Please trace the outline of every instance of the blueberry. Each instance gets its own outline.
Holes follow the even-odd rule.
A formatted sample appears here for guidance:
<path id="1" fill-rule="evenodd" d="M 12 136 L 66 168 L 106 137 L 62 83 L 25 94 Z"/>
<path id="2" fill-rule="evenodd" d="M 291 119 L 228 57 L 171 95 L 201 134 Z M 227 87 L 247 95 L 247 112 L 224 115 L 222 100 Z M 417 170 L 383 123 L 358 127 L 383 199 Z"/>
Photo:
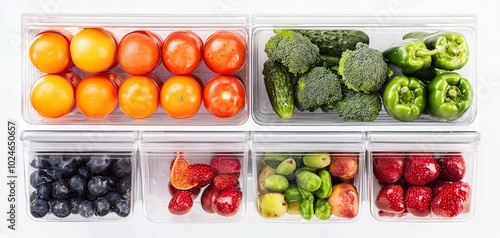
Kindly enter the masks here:
<path id="1" fill-rule="evenodd" d="M 74 174 L 77 168 L 79 161 L 80 159 L 81 161 L 81 157 L 77 156 L 76 157 L 72 156 L 64 156 L 63 158 L 58 165 L 57 168 L 58 169 L 60 170 L 64 177 L 68 177 Z"/>
<path id="2" fill-rule="evenodd" d="M 118 178 L 122 179 L 130 176 L 132 171 L 131 160 L 129 159 L 122 158 L 117 160 L 116 160 L 111 169 L 112 173 Z"/>
<path id="3" fill-rule="evenodd" d="M 91 178 L 88 183 L 88 190 L 92 195 L 97 196 L 101 196 L 107 193 L 109 189 L 108 182 L 104 177 L 100 176 L 95 176 Z"/>
<path id="4" fill-rule="evenodd" d="M 41 184 L 48 183 L 52 182 L 52 180 L 47 174 L 44 170 L 37 170 L 30 174 L 30 185 L 35 188 L 38 188 Z"/>
<path id="5" fill-rule="evenodd" d="M 77 168 L 76 174 L 77 174 L 81 176 L 85 179 L 88 180 L 92 177 L 92 173 L 89 171 L 88 170 L 86 166 L 81 166 Z"/>
<path id="6" fill-rule="evenodd" d="M 130 205 L 128 201 L 124 199 L 119 199 L 121 200 L 116 201 L 116 203 L 114 207 L 114 210 L 117 215 L 121 217 L 125 217 L 129 215 L 130 211 Z"/>
<path id="7" fill-rule="evenodd" d="M 48 202 L 42 199 L 38 198 L 37 198 L 33 200 L 30 205 L 30 213 L 34 216 L 32 217 L 39 218 L 44 217 L 49 211 L 49 206 Z"/>
<path id="8" fill-rule="evenodd" d="M 51 209 L 50 207 L 52 214 L 53 214 L 57 217 L 62 218 L 69 216 L 71 213 L 71 205 L 69 201 L 65 199 L 55 199 L 51 204 Z"/>
<path id="9" fill-rule="evenodd" d="M 97 197 L 88 192 L 85 194 L 84 195 L 85 199 L 90 201 L 94 201 Z"/>
<path id="10" fill-rule="evenodd" d="M 54 182 L 52 185 L 52 196 L 55 198 L 66 198 L 70 195 L 70 191 L 71 192 L 67 181 L 65 180 L 61 180 Z"/>
<path id="11" fill-rule="evenodd" d="M 92 202 L 88 200 L 83 200 L 80 204 L 78 212 L 82 217 L 87 218 L 92 217 L 94 214 L 94 207 L 93 202 Z"/>
<path id="12" fill-rule="evenodd" d="M 107 155 L 92 155 L 89 160 L 86 164 L 87 169 L 92 173 L 95 174 L 101 174 L 106 171 L 106 170 L 109 166 L 111 161 L 110 157 Z"/>
<path id="13" fill-rule="evenodd" d="M 111 210 L 111 204 L 109 200 L 105 197 L 98 197 L 97 199 L 93 201 L 95 209 L 95 214 L 98 216 L 104 216 L 108 214 Z"/>
<path id="14" fill-rule="evenodd" d="M 32 191 L 34 192 L 31 192 L 29 199 L 30 203 L 32 202 L 37 198 L 39 197 L 36 195 L 36 191 Z"/>
<path id="15" fill-rule="evenodd" d="M 44 155 L 36 155 L 34 159 L 30 162 L 30 164 L 33 168 L 40 169 L 46 169 L 50 168 L 51 164 L 49 163 L 48 156 Z"/>
<path id="16" fill-rule="evenodd" d="M 118 182 L 116 186 L 116 191 L 121 194 L 124 195 L 125 195 L 130 192 L 131 188 L 131 180 L 129 179 L 123 179 Z"/>
<path id="17" fill-rule="evenodd" d="M 87 184 L 87 180 L 81 176 L 79 175 L 73 175 L 69 180 L 68 184 L 71 191 L 76 194 L 81 195 L 82 195 L 86 192 Z"/>
<path id="18" fill-rule="evenodd" d="M 108 185 L 110 189 L 115 189 L 117 184 L 119 180 L 115 176 L 111 175 L 107 175 L 106 177 L 105 175 L 105 179 L 108 181 Z"/>
<path id="19" fill-rule="evenodd" d="M 59 163 L 63 160 L 63 156 L 58 154 L 53 154 L 48 156 L 48 161 L 51 165 L 53 167 L 58 167 Z"/>
<path id="20" fill-rule="evenodd" d="M 35 192 L 37 197 L 40 198 L 47 200 L 49 200 L 52 196 L 52 191 L 53 187 L 52 183 L 46 183 L 42 184 L 37 188 Z"/>
<path id="21" fill-rule="evenodd" d="M 117 192 L 115 191 L 110 191 L 105 195 L 110 201 L 112 206 L 115 206 L 116 202 L 119 200 L 123 199 L 123 196 Z"/>
<path id="22" fill-rule="evenodd" d="M 71 213 L 73 214 L 77 214 L 79 213 L 79 209 L 81 202 L 82 204 L 83 199 L 79 196 L 75 196 L 68 199 L 68 200 L 70 204 L 71 208 Z"/>
<path id="23" fill-rule="evenodd" d="M 46 172 L 47 176 L 52 180 L 59 180 L 64 178 L 62 171 L 56 168 L 50 168 L 46 170 Z"/>

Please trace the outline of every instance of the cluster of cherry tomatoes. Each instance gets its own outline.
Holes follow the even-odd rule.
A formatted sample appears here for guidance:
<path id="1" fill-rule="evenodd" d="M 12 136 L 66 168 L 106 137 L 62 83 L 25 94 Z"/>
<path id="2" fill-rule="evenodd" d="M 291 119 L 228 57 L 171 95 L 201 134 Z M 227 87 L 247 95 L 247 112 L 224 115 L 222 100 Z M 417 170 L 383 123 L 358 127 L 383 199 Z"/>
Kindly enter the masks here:
<path id="1" fill-rule="evenodd" d="M 146 118 L 154 114 L 160 106 L 169 115 L 174 118 L 188 118 L 195 115 L 203 103 L 208 112 L 217 117 L 224 118 L 236 115 L 245 107 L 245 86 L 235 74 L 245 65 L 247 50 L 245 40 L 236 32 L 227 30 L 214 32 L 204 41 L 193 31 L 174 31 L 163 40 L 154 32 L 143 30 L 129 32 L 118 42 L 113 33 L 101 28 L 85 28 L 73 35 L 63 31 L 45 31 L 36 36 L 29 49 L 29 57 L 34 67 L 45 74 L 34 83 L 31 90 L 30 100 L 33 107 L 41 116 L 48 118 L 57 118 L 65 115 L 73 110 L 75 106 L 84 115 L 91 118 L 102 118 L 114 112 L 118 106 L 125 115 L 137 119 Z M 202 81 L 192 74 L 202 62 L 213 72 L 217 74 L 204 85 Z M 163 81 L 153 72 L 159 65 L 163 65 L 173 75 Z M 117 66 L 130 75 L 124 80 L 110 70 Z M 71 70 L 74 66 L 87 75 L 82 79 Z"/>

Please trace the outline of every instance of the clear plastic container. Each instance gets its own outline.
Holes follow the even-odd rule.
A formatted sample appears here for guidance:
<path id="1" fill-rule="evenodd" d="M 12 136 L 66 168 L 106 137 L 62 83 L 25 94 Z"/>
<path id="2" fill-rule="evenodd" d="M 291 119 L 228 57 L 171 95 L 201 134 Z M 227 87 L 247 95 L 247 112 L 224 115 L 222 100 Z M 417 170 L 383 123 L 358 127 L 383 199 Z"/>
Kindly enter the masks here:
<path id="1" fill-rule="evenodd" d="M 246 189 L 248 154 L 247 133 L 243 132 L 140 132 L 140 143 L 142 186 L 144 215 L 152 222 L 235 222 L 241 220 L 245 214 L 246 204 Z M 179 154 L 191 164 L 206 164 L 211 166 L 211 160 L 215 157 L 229 157 L 238 161 L 240 169 L 236 172 L 239 185 L 239 189 L 242 193 L 241 201 L 236 208 L 236 212 L 228 213 L 210 213 L 204 210 L 203 206 L 212 204 L 202 201 L 203 193 L 211 185 L 205 185 L 198 190 L 198 195 L 194 197 L 192 207 L 183 215 L 170 213 L 169 206 L 173 196 L 169 187 L 171 183 L 171 165 Z M 217 176 L 216 174 L 210 184 L 214 184 Z"/>
<path id="2" fill-rule="evenodd" d="M 88 221 L 120 221 L 127 220 L 133 213 L 135 200 L 136 160 L 136 132 L 105 132 L 89 131 L 85 132 L 67 131 L 24 131 L 21 136 L 25 165 L 25 191 L 27 211 L 29 217 L 37 221 L 48 221 L 52 222 L 69 221 L 83 222 Z M 82 201 L 93 205 L 93 211 L 81 206 Z M 98 205 L 102 205 L 103 209 L 97 209 Z M 70 215 L 67 208 L 71 209 Z M 56 200 L 58 205 L 54 205 Z"/>
<path id="3" fill-rule="evenodd" d="M 475 16 L 469 15 L 455 16 L 451 15 L 445 16 L 420 15 L 411 16 L 393 15 L 386 17 L 363 15 L 357 15 L 333 16 L 329 15 L 301 16 L 282 16 L 254 15 L 252 19 L 252 79 L 252 116 L 256 123 L 262 125 L 310 126 L 345 125 L 355 126 L 360 125 L 422 126 L 437 125 L 441 126 L 454 125 L 467 125 L 473 122 L 476 116 L 477 104 L 477 99 L 474 95 L 471 107 L 460 118 L 450 122 L 427 115 L 423 115 L 411 122 L 401 122 L 391 117 L 382 106 L 382 110 L 374 122 L 345 122 L 335 111 L 323 112 L 319 109 L 313 112 L 306 111 L 300 112 L 297 108 L 289 119 L 280 119 L 273 110 L 268 97 L 264 83 L 262 71 L 264 63 L 268 58 L 264 50 L 265 44 L 274 34 L 273 29 L 354 29 L 364 31 L 370 38 L 369 46 L 383 52 L 392 44 L 400 41 L 405 33 L 416 31 L 432 32 L 437 31 L 454 31 L 462 33 L 467 39 L 470 53 L 468 62 L 462 69 L 455 71 L 469 80 L 472 85 L 473 89 L 477 91 L 476 67 L 477 59 L 477 49 L 476 45 L 477 39 L 477 25 Z"/>
<path id="4" fill-rule="evenodd" d="M 59 14 L 55 16 L 51 16 L 32 14 L 24 14 L 22 19 L 22 115 L 25 121 L 31 124 L 102 125 L 140 125 L 197 126 L 213 126 L 240 125 L 246 122 L 250 114 L 250 70 L 249 19 L 248 15 L 229 15 L 225 16 L 205 15 L 83 15 Z M 194 116 L 184 119 L 176 119 L 166 114 L 160 106 L 154 114 L 144 119 L 134 119 L 124 114 L 117 105 L 116 110 L 106 117 L 96 119 L 85 116 L 76 109 L 59 118 L 46 118 L 37 113 L 32 106 L 30 100 L 30 94 L 32 86 L 36 80 L 44 74 L 33 66 L 29 57 L 29 48 L 34 39 L 40 32 L 49 31 L 64 31 L 73 35 L 85 28 L 101 28 L 113 34 L 118 44 L 125 34 L 135 31 L 149 31 L 158 35 L 163 41 L 171 33 L 175 31 L 187 30 L 195 33 L 205 42 L 209 36 L 218 31 L 225 30 L 234 32 L 243 38 L 246 44 L 246 59 L 244 65 L 233 75 L 240 79 L 245 89 L 245 103 L 243 109 L 235 115 L 227 118 L 218 118 L 212 115 L 207 111 L 202 103 L 198 111 Z M 204 85 L 217 74 L 210 70 L 202 60 L 200 64 L 192 74 L 201 80 Z M 160 78 L 162 82 L 174 75 L 163 66 L 161 60 L 152 73 Z M 130 76 L 117 64 L 112 68 L 106 71 L 117 75 L 124 80 Z M 84 72 L 75 66 L 70 69 L 82 78 L 91 74 Z"/>
<path id="5" fill-rule="evenodd" d="M 253 169 L 253 178 L 255 185 L 255 194 L 256 214 L 258 218 L 265 222 L 353 222 L 359 217 L 363 198 L 364 163 L 365 153 L 364 141 L 365 133 L 359 132 L 252 132 L 252 145 L 251 149 Z M 321 198 L 327 201 L 332 212 L 331 216 L 320 214 L 323 219 L 319 219 L 314 213 L 309 220 L 304 218 L 293 207 L 299 203 L 291 204 L 299 197 L 288 196 L 285 189 L 291 188 L 292 184 L 305 184 L 296 179 L 303 175 L 296 176 L 300 172 L 296 172 L 310 166 L 316 166 L 314 173 L 321 177 L 321 184 L 329 184 L 323 181 L 331 181 L 333 188 L 321 187 L 317 190 L 327 191 L 326 193 L 312 192 L 315 202 Z M 277 175 L 283 176 L 289 181 L 286 187 L 279 186 L 277 191 L 276 187 L 266 185 L 266 177 Z M 265 196 L 273 196 L 280 201 L 286 201 L 278 206 L 272 204 L 270 210 L 263 205 Z M 277 169 L 283 161 L 291 157 L 295 162 L 295 169 L 289 175 L 290 169 Z M 317 155 L 321 157 L 322 162 L 313 158 L 305 159 L 306 156 L 311 157 Z M 320 170 L 326 170 L 330 176 L 324 176 L 320 174 Z M 264 195 L 272 193 L 279 195 Z M 347 197 L 353 200 L 345 199 Z"/>
<path id="6" fill-rule="evenodd" d="M 369 198 L 371 215 L 378 221 L 416 221 L 420 222 L 439 221 L 466 221 L 474 215 L 476 166 L 478 158 L 480 134 L 476 132 L 465 132 L 367 132 L 367 190 Z M 403 200 L 395 199 L 393 203 L 397 209 L 387 209 L 382 201 L 389 190 L 396 191 L 391 194 L 396 194 L 399 186 L 403 189 Z M 457 184 L 461 191 L 466 191 L 460 200 L 456 198 L 456 189 L 452 192 L 444 192 L 447 186 L 453 186 Z M 385 192 L 380 191 L 387 186 L 393 186 L 387 188 Z M 420 197 L 419 202 L 415 202 L 415 197 Z M 457 209 L 447 209 L 448 205 Z M 428 195 L 431 190 L 433 195 Z"/>

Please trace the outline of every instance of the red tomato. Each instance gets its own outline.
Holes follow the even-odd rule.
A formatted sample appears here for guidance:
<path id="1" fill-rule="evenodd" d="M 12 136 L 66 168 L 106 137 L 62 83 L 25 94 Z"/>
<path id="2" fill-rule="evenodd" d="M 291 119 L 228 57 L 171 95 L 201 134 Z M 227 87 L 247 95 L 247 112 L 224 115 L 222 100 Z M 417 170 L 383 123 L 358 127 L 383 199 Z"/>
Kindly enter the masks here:
<path id="1" fill-rule="evenodd" d="M 167 37 L 163 43 L 161 56 L 162 62 L 166 69 L 172 73 L 179 75 L 183 75 L 188 74 L 194 71 L 199 65 L 201 61 L 202 57 L 202 53 L 203 43 L 200 37 L 194 33 L 189 31 L 178 31 L 172 33 Z"/>
<path id="2" fill-rule="evenodd" d="M 222 118 L 230 117 L 235 115 L 240 112 L 243 108 L 245 104 L 245 90 L 242 82 L 237 78 L 233 76 L 227 75 L 218 75 L 213 78 L 209 80 L 204 89 L 203 94 L 203 99 L 204 105 L 209 113 L 217 117 Z"/>
<path id="3" fill-rule="evenodd" d="M 236 72 L 244 65 L 246 57 L 246 45 L 244 39 L 236 33 L 231 31 L 218 31 L 210 36 L 206 41 L 203 53 L 203 59 L 208 68 L 214 72 L 220 74 L 231 74 Z"/>

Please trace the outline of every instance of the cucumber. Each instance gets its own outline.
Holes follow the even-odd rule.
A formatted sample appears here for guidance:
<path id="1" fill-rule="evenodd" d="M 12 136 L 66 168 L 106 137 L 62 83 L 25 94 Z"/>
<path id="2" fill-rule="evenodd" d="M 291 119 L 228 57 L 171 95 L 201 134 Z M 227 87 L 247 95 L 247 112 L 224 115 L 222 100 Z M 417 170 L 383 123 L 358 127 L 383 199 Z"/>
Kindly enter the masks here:
<path id="1" fill-rule="evenodd" d="M 310 39 L 310 41 L 318 46 L 321 54 L 324 54 L 334 56 L 341 56 L 342 52 L 348 49 L 353 50 L 358 42 L 362 42 L 369 45 L 369 36 L 364 32 L 360 30 L 345 30 L 341 29 L 325 30 L 301 29 L 292 30 L 303 35 Z"/>
<path id="2" fill-rule="evenodd" d="M 295 108 L 294 98 L 293 93 L 293 87 L 292 78 L 286 67 L 279 63 L 271 60 L 267 60 L 264 64 L 264 68 L 262 72 L 264 76 L 264 81 L 267 93 L 273 109 L 278 116 L 285 119 L 291 117 Z"/>

